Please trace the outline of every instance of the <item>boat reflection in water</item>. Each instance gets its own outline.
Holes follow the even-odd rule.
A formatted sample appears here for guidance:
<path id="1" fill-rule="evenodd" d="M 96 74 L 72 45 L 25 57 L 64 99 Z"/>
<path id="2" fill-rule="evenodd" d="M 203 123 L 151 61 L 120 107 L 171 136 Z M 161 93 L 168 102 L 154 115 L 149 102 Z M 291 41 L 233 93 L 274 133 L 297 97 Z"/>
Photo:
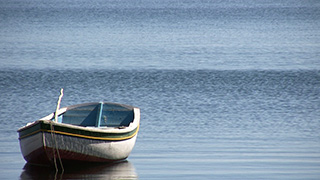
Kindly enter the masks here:
<path id="1" fill-rule="evenodd" d="M 70 164 L 64 165 L 64 172 L 58 171 L 57 174 L 54 167 L 35 166 L 27 163 L 24 167 L 24 169 L 19 178 L 23 180 L 30 179 L 102 179 L 106 180 L 129 179 L 139 179 L 135 171 L 133 164 L 128 161 L 122 161 L 120 162 L 111 163 L 107 164 L 103 163 L 104 164 L 98 163 L 74 164 Z"/>

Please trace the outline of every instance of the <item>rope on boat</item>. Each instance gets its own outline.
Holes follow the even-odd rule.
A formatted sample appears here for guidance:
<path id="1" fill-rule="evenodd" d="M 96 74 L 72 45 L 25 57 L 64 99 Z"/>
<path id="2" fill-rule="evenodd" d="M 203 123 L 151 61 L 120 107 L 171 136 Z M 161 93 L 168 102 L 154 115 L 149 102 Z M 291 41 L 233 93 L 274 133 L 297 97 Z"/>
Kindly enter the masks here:
<path id="1" fill-rule="evenodd" d="M 53 147 L 53 153 L 54 163 L 56 171 L 57 174 L 58 170 L 58 169 L 56 161 L 55 151 L 55 147 Z M 55 138 L 54 137 L 54 132 L 53 134 L 54 129 L 53 131 L 54 128 L 52 123 L 50 123 L 51 134 L 52 140 L 53 142 Z"/>
<path id="2" fill-rule="evenodd" d="M 56 171 L 56 172 L 60 171 L 58 169 L 57 163 L 55 150 L 57 152 L 58 158 L 62 172 L 63 174 L 64 170 L 63 164 L 62 162 L 58 147 L 58 145 L 54 131 L 54 127 L 52 122 L 50 123 L 51 131 L 52 141 L 54 142 L 53 149 L 53 153 L 54 163 Z"/>
<path id="3" fill-rule="evenodd" d="M 53 149 L 53 153 L 54 163 L 56 171 L 57 174 L 59 170 L 57 164 L 56 155 L 55 150 L 57 153 L 59 161 L 62 171 L 63 174 L 64 170 L 61 158 L 58 147 L 58 145 L 54 131 L 54 129 L 53 122 L 50 122 L 51 133 L 52 141 L 54 142 Z M 58 122 L 58 111 L 60 108 L 61 98 L 62 100 L 63 94 L 63 88 L 61 88 L 60 94 L 57 105 L 55 113 L 55 122 Z"/>

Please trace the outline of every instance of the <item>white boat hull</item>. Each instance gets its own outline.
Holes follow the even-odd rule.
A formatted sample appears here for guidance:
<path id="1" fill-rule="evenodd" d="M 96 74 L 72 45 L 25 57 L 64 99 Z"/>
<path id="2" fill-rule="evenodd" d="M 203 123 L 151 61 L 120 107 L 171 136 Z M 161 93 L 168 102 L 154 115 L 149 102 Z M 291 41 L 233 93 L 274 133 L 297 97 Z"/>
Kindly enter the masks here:
<path id="1" fill-rule="evenodd" d="M 38 164 L 47 164 L 54 161 L 54 158 L 60 158 L 64 161 L 76 161 L 99 162 L 110 162 L 115 161 L 122 160 L 127 158 L 134 147 L 137 135 L 136 135 L 130 139 L 119 141 L 107 141 L 88 139 L 74 137 L 57 134 L 53 134 L 45 132 L 40 132 L 36 134 L 20 140 L 21 150 L 22 154 L 29 163 Z M 57 152 L 58 149 L 59 155 Z"/>
<path id="2" fill-rule="evenodd" d="M 74 123 L 74 118 L 83 118 L 83 111 L 88 116 L 83 123 L 92 124 L 96 126 L 91 126 L 77 125 L 53 121 L 54 114 L 51 114 L 41 119 L 26 125 L 18 130 L 19 134 L 20 146 L 22 154 L 27 162 L 34 164 L 53 164 L 60 160 L 65 162 L 70 161 L 95 162 L 112 162 L 126 159 L 134 147 L 139 129 L 140 119 L 140 110 L 137 108 L 114 104 L 98 103 L 89 103 L 69 107 L 61 109 L 58 113 L 59 117 L 65 116 L 63 120 L 65 121 L 69 120 Z M 114 119 L 106 119 L 113 125 L 117 122 L 117 118 L 121 120 L 118 126 L 114 126 L 108 127 L 103 124 L 105 119 L 100 118 L 106 115 Z M 95 111 L 97 106 L 100 107 L 101 111 Z M 130 123 L 125 126 L 120 125 L 125 122 Z M 88 118 L 95 121 L 88 123 Z M 91 116 L 97 114 L 98 118 Z M 104 104 L 106 108 L 101 108 Z M 68 115 L 68 110 L 72 111 Z M 120 115 L 115 117 L 115 114 Z M 127 119 L 131 117 L 134 119 Z M 109 108 L 115 108 L 110 110 Z"/>

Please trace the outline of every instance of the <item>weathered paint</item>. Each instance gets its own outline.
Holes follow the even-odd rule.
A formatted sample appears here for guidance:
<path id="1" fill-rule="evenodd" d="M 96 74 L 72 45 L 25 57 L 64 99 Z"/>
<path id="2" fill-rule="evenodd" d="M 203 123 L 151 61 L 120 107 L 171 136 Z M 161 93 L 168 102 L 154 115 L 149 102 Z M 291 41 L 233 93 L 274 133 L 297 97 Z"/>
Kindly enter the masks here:
<path id="1" fill-rule="evenodd" d="M 122 126 L 120 122 L 116 127 L 85 127 L 81 125 L 82 122 L 78 125 L 54 122 L 53 120 L 54 114 L 49 115 L 25 126 L 18 130 L 21 150 L 21 151 L 27 162 L 45 164 L 52 161 L 55 156 L 52 150 L 54 148 L 58 149 L 62 160 L 68 160 L 98 162 L 104 162 L 121 160 L 127 158 L 134 146 L 139 129 L 140 119 L 140 110 L 130 106 L 112 103 L 87 103 L 85 104 L 66 107 L 58 111 L 59 117 L 62 117 L 69 109 L 73 111 L 73 113 L 79 112 L 86 115 L 91 119 L 102 121 L 103 113 L 110 111 L 120 112 L 120 114 L 125 115 L 121 112 L 128 113 L 125 116 L 118 118 L 122 123 L 125 119 L 126 123 L 131 122 L 126 126 Z M 94 111 L 95 116 L 87 110 Z M 131 111 L 133 115 L 127 115 Z M 133 118 L 131 120 L 127 119 L 131 117 Z M 95 124 L 93 125 L 100 126 L 99 124 Z M 117 117 L 112 120 L 115 121 Z"/>
<path id="2" fill-rule="evenodd" d="M 21 150 L 24 157 L 27 162 L 35 164 L 53 164 L 54 158 L 58 158 L 57 154 L 53 154 L 53 149 L 56 151 L 55 143 L 59 151 L 60 157 L 63 161 L 76 161 L 99 162 L 108 162 L 122 160 L 127 158 L 132 150 L 134 146 L 136 140 L 136 136 L 130 139 L 116 142 L 110 141 L 100 142 L 102 141 L 66 136 L 57 134 L 53 137 L 51 133 L 40 132 L 32 136 L 30 136 L 21 140 L 20 139 Z"/>
<path id="3" fill-rule="evenodd" d="M 75 126 L 73 127 L 66 126 L 63 124 L 54 123 L 50 121 L 43 120 L 39 120 L 34 124 L 20 131 L 19 132 L 19 139 L 22 139 L 35 134 L 39 132 L 46 132 L 58 134 L 62 134 L 64 135 L 77 137 L 90 139 L 103 140 L 115 141 L 129 139 L 133 137 L 134 135 L 138 133 L 139 127 L 139 126 L 134 129 L 131 131 L 125 132 L 121 131 L 115 132 L 108 131 L 108 129 L 99 128 L 95 128 L 93 132 L 93 128 L 80 128 Z M 118 129 L 116 128 L 109 128 L 109 130 Z"/>

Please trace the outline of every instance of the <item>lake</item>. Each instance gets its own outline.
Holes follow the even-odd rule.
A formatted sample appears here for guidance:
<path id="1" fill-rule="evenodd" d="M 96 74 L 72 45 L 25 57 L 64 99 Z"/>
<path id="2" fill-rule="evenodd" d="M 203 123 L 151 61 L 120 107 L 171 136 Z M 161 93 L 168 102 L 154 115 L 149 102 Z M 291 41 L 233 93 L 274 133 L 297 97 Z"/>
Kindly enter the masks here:
<path id="1" fill-rule="evenodd" d="M 167 0 L 109 0 L 77 1 L 59 0 L 54 2 L 37 0 L 2 0 L 0 4 L 0 124 L 0 179 L 274 179 L 320 179 L 320 1 L 263 1 L 243 0 L 239 1 Z M 113 164 L 99 164 L 67 167 L 65 172 L 56 174 L 54 169 L 31 166 L 25 163 L 20 151 L 17 129 L 54 111 L 61 87 L 65 89 L 61 106 L 98 101 L 116 102 L 136 106 L 141 109 L 141 126 L 135 147 L 127 161 Z"/>

